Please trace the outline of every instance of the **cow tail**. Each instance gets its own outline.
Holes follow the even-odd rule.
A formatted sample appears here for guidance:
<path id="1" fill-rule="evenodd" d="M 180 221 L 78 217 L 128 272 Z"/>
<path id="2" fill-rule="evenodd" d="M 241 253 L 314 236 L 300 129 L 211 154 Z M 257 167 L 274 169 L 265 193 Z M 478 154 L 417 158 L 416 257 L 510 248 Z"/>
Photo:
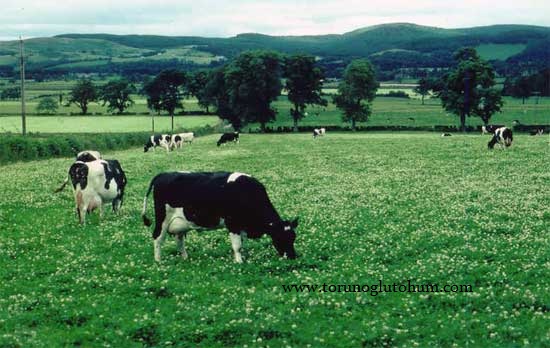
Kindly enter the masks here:
<path id="1" fill-rule="evenodd" d="M 65 187 L 67 184 L 69 180 L 69 178 L 67 177 L 59 188 L 58 188 L 53 192 L 56 193 L 61 192 Z"/>
<path id="2" fill-rule="evenodd" d="M 151 226 L 152 222 L 146 215 L 147 205 L 147 200 L 150 193 L 154 185 L 155 180 L 154 178 L 151 182 L 147 192 L 144 198 L 143 205 L 142 213 L 141 215 L 145 226 Z"/>

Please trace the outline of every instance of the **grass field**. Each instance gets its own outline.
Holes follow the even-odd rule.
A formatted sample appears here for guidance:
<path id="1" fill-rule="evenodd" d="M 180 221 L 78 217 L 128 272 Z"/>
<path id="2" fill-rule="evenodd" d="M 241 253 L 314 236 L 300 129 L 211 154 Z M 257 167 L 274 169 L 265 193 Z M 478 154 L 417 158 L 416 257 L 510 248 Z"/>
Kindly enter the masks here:
<path id="1" fill-rule="evenodd" d="M 548 138 L 517 135 L 510 150 L 486 150 L 487 136 L 457 135 L 445 139 L 430 133 L 388 133 L 348 134 L 330 133 L 314 142 L 308 134 L 266 135 L 243 135 L 239 146 L 215 147 L 216 136 L 201 137 L 178 153 L 145 153 L 140 148 L 104 154 L 106 158 L 118 158 L 129 176 L 125 203 L 119 217 L 107 212 L 101 222 L 94 213 L 85 227 L 77 226 L 71 189 L 54 196 L 53 189 L 63 180 L 72 158 L 3 165 L 0 183 L 0 347 L 114 346 L 119 347 L 161 346 L 200 347 L 362 347 L 485 347 L 548 346 L 550 342 L 549 323 L 550 285 L 548 228 L 550 221 Z M 225 230 L 189 234 L 187 247 L 191 259 L 184 261 L 177 257 L 173 238 L 165 242 L 162 264 L 154 264 L 151 231 L 142 226 L 139 216 L 143 197 L 150 179 L 159 172 L 176 170 L 207 171 L 222 170 L 248 172 L 263 182 L 274 204 L 284 218 L 300 216 L 296 248 L 301 257 L 293 261 L 278 258 L 268 238 L 245 242 L 245 264 L 232 263 L 231 247 Z M 471 284 L 473 293 L 393 293 L 283 292 L 282 284 L 378 284 L 381 279 L 384 283 Z"/>
<path id="2" fill-rule="evenodd" d="M 27 118 L 27 132 L 55 133 L 87 133 L 128 132 L 136 132 L 147 131 L 152 129 L 151 117 L 147 116 L 37 116 L 32 116 Z M 208 125 L 214 126 L 219 123 L 220 119 L 216 116 L 174 116 L 174 129 L 183 129 L 196 128 Z M 21 128 L 21 121 L 20 117 L 8 116 L 10 117 L 0 117 L 0 132 L 19 132 Z M 171 130 L 171 121 L 170 117 L 155 117 L 155 131 L 159 132 Z"/>
<path id="3" fill-rule="evenodd" d="M 422 106 L 419 98 L 406 99 L 398 98 L 379 97 L 374 100 L 373 107 L 373 113 L 368 123 L 359 123 L 359 125 L 386 126 L 392 126 L 396 125 L 413 127 L 441 125 L 452 125 L 457 126 L 459 122 L 457 117 L 446 113 L 437 99 L 427 99 Z M 116 116 L 108 117 L 107 108 L 93 102 L 90 106 L 90 114 L 102 114 L 101 119 L 94 116 L 66 116 L 71 112 L 76 114 L 80 111 L 74 106 L 59 108 L 59 115 L 68 117 L 29 117 L 28 126 L 31 132 L 58 132 L 65 131 L 70 132 L 93 131 L 100 132 L 106 130 L 122 132 L 127 131 L 145 131 L 151 129 L 149 116 L 135 116 L 136 122 L 127 123 L 125 117 Z M 512 120 L 519 120 L 524 124 L 550 124 L 550 98 L 540 98 L 537 103 L 533 97 L 524 105 L 519 99 L 506 98 L 502 113 L 496 114 L 492 119 L 492 123 L 512 126 Z M 308 116 L 300 121 L 299 125 L 313 126 L 347 125 L 341 121 L 341 111 L 331 103 L 326 107 L 311 107 L 307 108 Z M 19 132 L 21 123 L 19 115 L 20 107 L 19 102 L 0 102 L 0 132 Z M 278 111 L 277 121 L 267 124 L 271 127 L 286 126 L 293 126 L 289 111 L 291 106 L 284 95 L 271 105 Z M 136 99 L 136 104 L 127 111 L 140 114 L 148 112 L 144 99 Z M 184 105 L 186 111 L 201 111 L 195 99 L 185 99 Z M 216 118 L 203 118 L 195 116 L 191 118 L 184 116 L 181 120 L 192 120 L 199 123 L 206 119 L 213 123 Z M 473 117 L 466 120 L 468 125 L 482 125 L 480 118 Z M 32 113 L 38 102 L 34 101 L 28 103 L 28 111 Z M 164 125 L 169 123 L 167 116 L 163 116 L 155 118 Z M 245 129 L 259 127 L 253 124 L 245 127 Z M 168 130 L 168 126 L 164 126 L 158 130 Z M 60 122 L 68 128 L 60 128 Z"/>

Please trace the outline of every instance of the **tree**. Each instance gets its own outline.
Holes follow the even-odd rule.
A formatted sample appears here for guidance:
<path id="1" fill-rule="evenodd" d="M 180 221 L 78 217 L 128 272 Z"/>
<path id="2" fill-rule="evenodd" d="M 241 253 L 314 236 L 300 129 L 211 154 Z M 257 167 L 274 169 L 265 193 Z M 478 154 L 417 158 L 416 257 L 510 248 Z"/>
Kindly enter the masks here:
<path id="1" fill-rule="evenodd" d="M 186 91 L 188 95 L 192 95 L 197 99 L 199 106 L 205 109 L 207 114 L 209 112 L 209 108 L 212 104 L 205 93 L 205 88 L 208 81 L 208 72 L 201 70 L 192 74 L 188 79 L 186 85 Z"/>
<path id="2" fill-rule="evenodd" d="M 274 52 L 258 50 L 259 51 L 250 51 L 242 53 L 230 64 L 224 69 L 224 83 L 227 88 L 229 107 L 233 115 L 237 115 L 241 119 L 241 123 L 250 122 L 258 122 L 261 126 L 262 132 L 265 132 L 265 124 L 275 119 L 276 112 L 270 105 L 280 94 L 282 86 L 280 81 L 281 73 L 281 69 L 278 54 Z"/>
<path id="3" fill-rule="evenodd" d="M 181 101 L 183 96 L 182 87 L 186 81 L 186 76 L 184 72 L 171 69 L 162 71 L 152 80 L 145 85 L 143 90 L 147 97 L 147 103 L 149 108 L 158 112 L 164 110 L 171 116 L 171 128 L 173 133 L 174 127 L 174 115 L 176 108 L 184 109 Z"/>
<path id="4" fill-rule="evenodd" d="M 44 97 L 46 98 L 41 98 L 36 108 L 36 112 L 39 114 L 54 114 L 56 113 L 58 108 L 58 104 L 56 100 L 54 98 L 50 97 Z"/>
<path id="5" fill-rule="evenodd" d="M 511 87 L 511 96 L 515 98 L 522 98 L 522 104 L 525 104 L 525 100 L 531 96 L 533 91 L 532 87 L 533 88 L 530 77 L 526 77 L 522 76 L 514 80 L 514 81 Z"/>
<path id="6" fill-rule="evenodd" d="M 235 130 L 240 130 L 242 123 L 241 118 L 233 110 L 230 105 L 228 88 L 226 84 L 225 71 L 223 67 L 210 72 L 208 75 L 207 82 L 203 91 L 204 97 L 211 105 L 215 106 L 217 115 L 222 119 L 229 121 Z"/>
<path id="7" fill-rule="evenodd" d="M 117 109 L 117 114 L 121 114 L 129 107 L 135 103 L 131 98 L 130 94 L 136 93 L 136 87 L 128 81 L 124 79 L 119 80 L 110 81 L 101 88 L 100 94 L 100 98 L 103 102 L 103 106 L 108 105 L 108 111 L 111 112 Z"/>
<path id="8" fill-rule="evenodd" d="M 343 79 L 338 86 L 338 91 L 333 100 L 337 107 L 343 110 L 342 120 L 345 122 L 351 122 L 352 130 L 356 129 L 356 122 L 366 122 L 371 113 L 371 102 L 375 97 L 379 84 L 376 78 L 373 67 L 369 61 L 365 59 L 359 59 L 351 62 L 347 67 L 343 75 Z"/>
<path id="9" fill-rule="evenodd" d="M 418 87 L 417 85 L 413 90 L 415 94 L 421 95 L 422 105 L 424 105 L 424 100 L 425 96 L 429 95 L 429 91 L 431 90 L 430 82 L 429 80 L 425 78 L 421 78 L 418 82 Z"/>
<path id="10" fill-rule="evenodd" d="M 500 93 L 492 90 L 495 84 L 495 75 L 492 67 L 485 60 L 481 59 L 474 48 L 463 48 L 456 52 L 454 56 L 458 66 L 444 77 L 444 86 L 440 94 L 443 107 L 448 111 L 460 117 L 460 129 L 465 132 L 465 121 L 467 116 L 469 117 L 473 115 L 488 121 L 493 113 L 501 108 L 496 104 L 501 104 L 501 97 Z"/>
<path id="11" fill-rule="evenodd" d="M 1 100 L 20 99 L 21 97 L 21 91 L 20 87 L 10 87 L 12 88 L 7 88 L 3 90 L 0 94 L 0 98 Z"/>
<path id="12" fill-rule="evenodd" d="M 97 91 L 94 85 L 91 80 L 85 79 L 80 79 L 73 88 L 70 93 L 69 100 L 69 104 L 72 103 L 76 104 L 81 110 L 82 115 L 86 115 L 88 110 L 88 105 L 89 103 L 97 100 Z"/>
<path id="13" fill-rule="evenodd" d="M 315 66 L 315 57 L 308 55 L 295 55 L 290 57 L 286 57 L 284 61 L 284 68 L 283 76 L 286 80 L 285 87 L 288 92 L 288 98 L 294 107 L 290 112 L 294 122 L 294 131 L 298 131 L 298 121 L 305 116 L 306 104 L 326 106 L 328 102 L 322 96 L 322 83 L 324 75 L 321 69 Z"/>

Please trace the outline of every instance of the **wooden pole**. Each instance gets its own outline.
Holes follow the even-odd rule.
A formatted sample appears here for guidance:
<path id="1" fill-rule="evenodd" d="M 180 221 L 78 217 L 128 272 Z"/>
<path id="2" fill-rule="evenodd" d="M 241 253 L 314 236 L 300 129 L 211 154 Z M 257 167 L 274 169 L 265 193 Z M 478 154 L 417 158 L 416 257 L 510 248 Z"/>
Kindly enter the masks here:
<path id="1" fill-rule="evenodd" d="M 25 71 L 23 41 L 20 36 L 20 65 L 21 87 L 21 106 L 22 128 L 22 135 L 26 136 L 26 126 L 25 93 Z"/>

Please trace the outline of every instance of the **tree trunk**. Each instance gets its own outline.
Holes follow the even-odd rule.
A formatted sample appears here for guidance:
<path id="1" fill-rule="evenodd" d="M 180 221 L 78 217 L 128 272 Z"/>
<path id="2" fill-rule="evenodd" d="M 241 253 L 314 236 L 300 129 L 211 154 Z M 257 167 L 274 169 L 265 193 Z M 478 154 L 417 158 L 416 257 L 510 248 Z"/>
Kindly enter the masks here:
<path id="1" fill-rule="evenodd" d="M 88 108 L 86 104 L 82 104 L 81 107 L 83 116 L 84 115 L 88 114 L 87 113 Z"/>
<path id="2" fill-rule="evenodd" d="M 460 115 L 460 130 L 461 132 L 465 132 L 466 131 L 465 124 L 466 114 L 462 113 Z"/>
<path id="3" fill-rule="evenodd" d="M 522 104 L 525 104 L 525 97 L 522 97 Z"/>
<path id="4" fill-rule="evenodd" d="M 295 117 L 294 120 L 294 125 L 293 130 L 294 132 L 298 132 L 298 121 Z"/>
<path id="5" fill-rule="evenodd" d="M 423 106 L 424 104 L 424 96 L 423 94 L 421 98 L 422 104 Z"/>
<path id="6" fill-rule="evenodd" d="M 262 122 L 261 125 L 261 132 L 264 133 L 265 133 L 266 128 L 265 123 L 266 122 Z"/>
<path id="7" fill-rule="evenodd" d="M 174 114 L 172 111 L 171 116 L 171 131 L 173 134 L 174 130 Z"/>
<path id="8" fill-rule="evenodd" d="M 356 129 L 356 120 L 354 119 L 351 120 L 352 126 L 352 131 L 355 131 Z"/>

